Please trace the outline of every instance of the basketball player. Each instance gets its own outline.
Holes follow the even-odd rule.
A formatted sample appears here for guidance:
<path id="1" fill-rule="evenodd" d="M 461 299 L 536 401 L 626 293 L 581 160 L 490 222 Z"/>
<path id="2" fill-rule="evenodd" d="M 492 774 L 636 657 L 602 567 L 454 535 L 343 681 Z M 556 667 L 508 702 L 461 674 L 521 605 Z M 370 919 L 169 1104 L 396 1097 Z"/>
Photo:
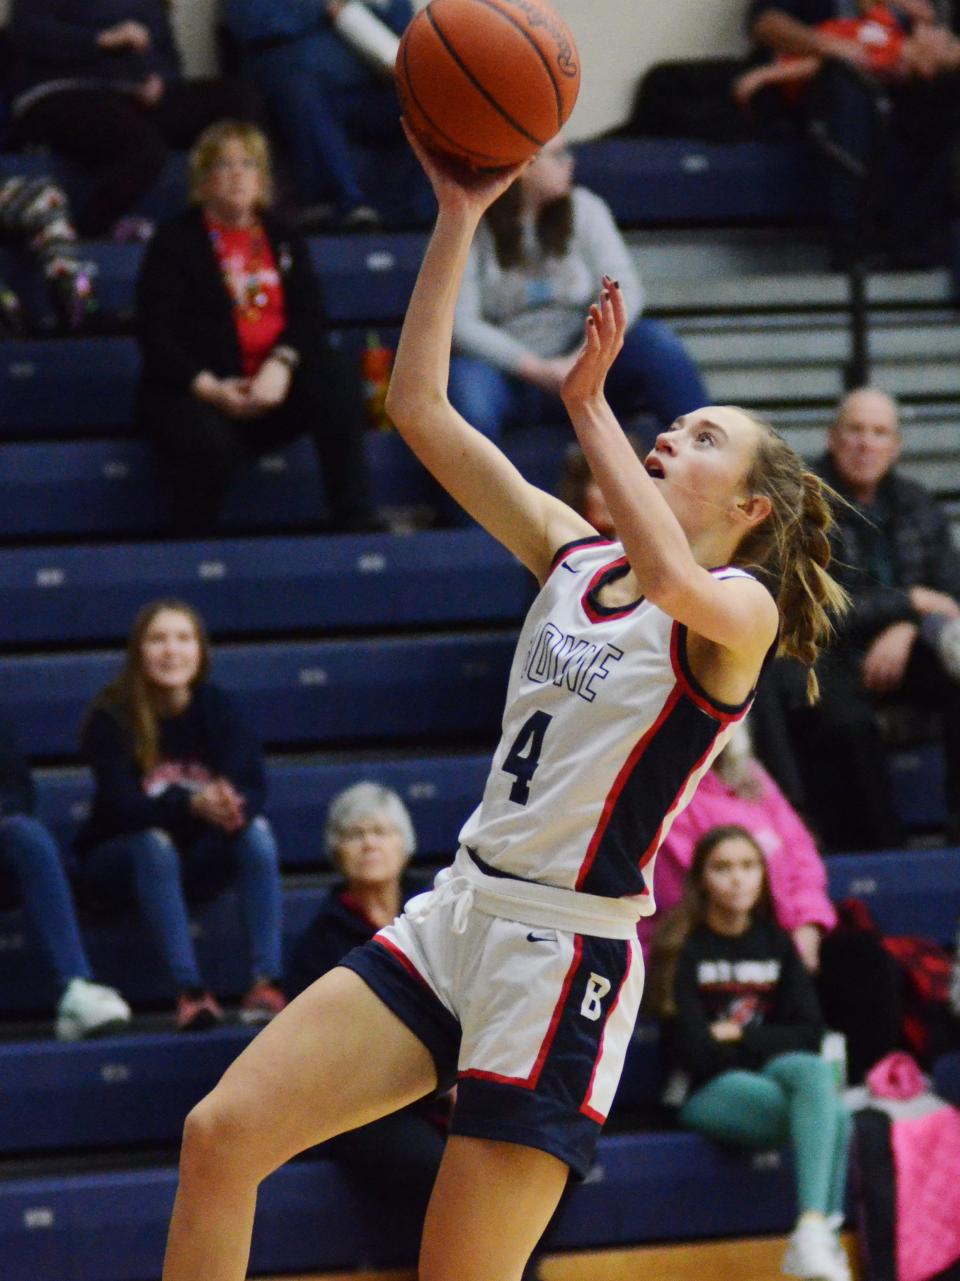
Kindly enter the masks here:
<path id="1" fill-rule="evenodd" d="M 563 503 L 529 485 L 498 450 L 453 411 L 446 396 L 454 305 L 471 241 L 483 212 L 520 172 L 457 177 L 414 144 L 438 197 L 439 214 L 406 318 L 389 396 L 388 412 L 409 444 L 457 501 L 526 564 L 542 585 L 521 633 L 509 682 L 503 728 L 481 804 L 465 825 L 455 863 L 391 925 L 301 995 L 256 1038 L 187 1120 L 163 1281 L 239 1281 L 245 1275 L 258 1183 L 274 1169 L 309 1146 L 458 1081 L 455 1116 L 423 1232 L 421 1281 L 516 1281 L 570 1174 L 586 1171 L 616 1086 L 643 987 L 635 921 L 653 911 L 652 870 L 657 846 L 751 701 L 764 660 L 778 645 L 811 667 L 841 594 L 827 574 L 829 510 L 821 484 L 774 433 L 739 409 L 714 406 L 688 415 L 659 437 L 645 464 L 638 460 L 603 399 L 604 379 L 621 345 L 626 316 L 615 281 L 607 281 L 586 322 L 584 346 L 564 385 L 565 403 L 623 543 L 609 543 Z"/>

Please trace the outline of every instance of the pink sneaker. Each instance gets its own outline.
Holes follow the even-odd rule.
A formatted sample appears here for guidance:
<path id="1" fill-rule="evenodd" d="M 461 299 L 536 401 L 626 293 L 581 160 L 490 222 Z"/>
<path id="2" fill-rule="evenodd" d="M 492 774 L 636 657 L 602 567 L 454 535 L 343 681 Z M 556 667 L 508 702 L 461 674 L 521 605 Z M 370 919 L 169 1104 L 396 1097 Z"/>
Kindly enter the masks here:
<path id="1" fill-rule="evenodd" d="M 278 984 L 270 980 L 262 979 L 256 981 L 241 1001 L 240 1016 L 242 1022 L 249 1024 L 268 1022 L 286 1006 L 287 1000 Z"/>
<path id="2" fill-rule="evenodd" d="M 194 994 L 184 992 L 178 997 L 176 1011 L 176 1026 L 178 1031 L 197 1031 L 209 1029 L 223 1021 L 223 1011 L 214 997 L 209 993 L 205 992 Z"/>

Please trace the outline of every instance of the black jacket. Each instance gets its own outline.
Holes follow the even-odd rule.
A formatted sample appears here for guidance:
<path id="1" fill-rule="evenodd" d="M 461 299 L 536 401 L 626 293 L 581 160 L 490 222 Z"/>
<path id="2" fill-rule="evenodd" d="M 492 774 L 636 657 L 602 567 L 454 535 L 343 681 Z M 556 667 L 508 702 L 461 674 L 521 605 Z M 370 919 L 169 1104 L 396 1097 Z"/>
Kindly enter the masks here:
<path id="1" fill-rule="evenodd" d="M 701 1084 L 724 1071 L 737 1068 L 759 1071 L 769 1059 L 788 1051 L 816 1051 L 825 1030 L 812 980 L 803 966 L 790 935 L 771 920 L 756 920 L 744 934 L 734 937 L 717 934 L 704 924 L 694 929 L 679 955 L 674 990 L 677 1015 L 665 1027 L 665 1048 L 674 1065 L 688 1073 L 695 1084 Z M 714 1021 L 736 1020 L 743 1029 L 739 1041 L 718 1042 L 709 1031 Z"/>
<path id="2" fill-rule="evenodd" d="M 0 715 L 0 818 L 21 814 L 32 814 L 35 806 L 35 790 L 28 762 L 22 754 L 13 723 Z"/>
<path id="3" fill-rule="evenodd" d="M 181 72 L 165 0 L 12 0 L 10 31 L 17 59 L 17 94 L 51 81 L 75 79 L 98 82 L 105 87 L 137 85 L 154 72 L 166 80 L 178 78 Z M 152 45 L 143 55 L 128 48 L 120 50 L 101 49 L 96 42 L 99 32 L 126 20 L 134 20 L 149 28 Z"/>
<path id="4" fill-rule="evenodd" d="M 903 620 L 918 621 L 906 591 L 914 586 L 926 586 L 960 599 L 960 557 L 954 547 L 947 517 L 939 501 L 922 486 L 890 471 L 878 489 L 877 505 L 883 509 L 894 563 L 893 583 L 878 582 L 867 570 L 871 509 L 860 509 L 844 486 L 828 454 L 818 459 L 813 468 L 853 505 L 837 507 L 832 539 L 834 560 L 830 570 L 852 596 L 852 608 L 838 625 L 837 645 L 858 650 L 865 649 L 876 635 L 892 624 Z"/>
<path id="5" fill-rule="evenodd" d="M 91 813 L 76 839 L 75 849 L 81 856 L 98 844 L 113 837 L 153 828 L 164 829 L 181 848 L 209 828 L 190 809 L 191 789 L 175 781 L 148 794 L 144 787 L 144 774 L 134 756 L 129 723 L 123 712 L 99 708 L 92 713 L 82 733 L 82 753 L 94 773 L 95 792 Z M 267 791 L 261 747 L 239 714 L 232 698 L 217 686 L 205 682 L 197 687 L 188 708 L 180 715 L 160 721 L 160 760 L 188 769 L 199 765 L 211 774 L 225 776 L 245 798 L 247 819 L 253 819 L 261 812 Z"/>
<path id="6" fill-rule="evenodd" d="M 291 999 L 328 971 L 336 966 L 348 952 L 372 938 L 376 930 L 373 924 L 345 901 L 346 882 L 338 882 L 326 892 L 314 918 L 295 944 L 286 973 L 285 986 Z M 430 887 L 422 878 L 407 873 L 401 881 L 401 904 Z"/>
<path id="7" fill-rule="evenodd" d="M 205 369 L 222 378 L 242 376 L 243 363 L 233 315 L 233 304 L 199 208 L 191 208 L 160 225 L 144 257 L 137 285 L 137 332 L 142 354 L 141 408 L 148 408 L 151 397 L 186 393 L 194 377 Z M 288 325 L 277 342 L 295 349 L 302 360 L 294 379 L 322 375 L 327 344 L 325 318 L 319 284 L 311 265 L 307 244 L 301 237 L 287 233 L 269 214 L 262 219 L 282 282 Z"/>

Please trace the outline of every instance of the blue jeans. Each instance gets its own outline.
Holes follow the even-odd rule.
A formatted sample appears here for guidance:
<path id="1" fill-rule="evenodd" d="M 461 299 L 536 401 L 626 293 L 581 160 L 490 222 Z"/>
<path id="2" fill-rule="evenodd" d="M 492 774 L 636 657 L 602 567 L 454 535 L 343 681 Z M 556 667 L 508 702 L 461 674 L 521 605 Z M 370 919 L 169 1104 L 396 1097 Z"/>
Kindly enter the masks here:
<path id="1" fill-rule="evenodd" d="M 90 980 L 92 976 L 81 938 L 69 885 L 57 843 L 46 827 L 38 820 L 27 814 L 15 814 L 0 820 L 0 883 L 3 887 L 2 899 L 12 903 L 22 901 L 31 928 L 59 985 L 64 988 L 75 976 Z"/>
<path id="2" fill-rule="evenodd" d="M 672 329 L 659 320 L 642 317 L 627 332 L 623 348 L 607 378 L 606 393 L 615 415 L 623 418 L 642 403 L 665 428 L 680 415 L 710 403 L 707 391 L 699 370 Z M 491 440 L 500 441 L 503 431 L 513 425 L 532 424 L 563 413 L 559 401 L 541 390 L 478 359 L 456 356 L 451 363 L 448 395 L 452 404 L 470 423 Z"/>
<path id="3" fill-rule="evenodd" d="M 282 973 L 281 940 L 281 894 L 277 845 L 269 822 L 260 815 L 239 833 L 229 835 L 217 829 L 206 831 L 181 853 L 166 832 L 156 828 L 114 838 L 93 849 L 84 860 L 85 884 L 110 902 L 136 902 L 179 990 L 203 987 L 190 931 L 186 902 L 212 896 L 239 874 L 242 919 L 246 938 L 251 983 L 259 978 L 276 978 Z"/>
<path id="4" fill-rule="evenodd" d="M 364 69 L 351 76 L 339 64 L 339 57 L 330 61 L 327 48 L 330 38 L 340 44 L 339 38 L 317 35 L 258 53 L 249 59 L 249 73 L 263 93 L 287 151 L 301 199 L 310 204 L 333 197 L 343 212 L 365 202 L 350 147 L 350 139 L 371 143 L 401 142 L 396 95 L 393 85 L 380 82 Z"/>

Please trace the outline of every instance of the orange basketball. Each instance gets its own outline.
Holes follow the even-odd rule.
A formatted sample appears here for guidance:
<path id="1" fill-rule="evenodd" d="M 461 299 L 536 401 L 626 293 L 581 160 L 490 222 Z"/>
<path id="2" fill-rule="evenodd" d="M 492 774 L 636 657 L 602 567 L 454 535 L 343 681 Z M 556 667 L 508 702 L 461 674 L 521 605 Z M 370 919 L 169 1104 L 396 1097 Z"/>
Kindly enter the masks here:
<path id="1" fill-rule="evenodd" d="M 544 0 L 432 0 L 409 24 L 401 41 L 396 64 L 397 82 L 403 110 L 413 131 L 426 145 L 479 167 L 500 167 L 518 162 L 537 152 L 566 122 L 576 101 L 580 82 L 580 62 L 573 36 L 565 23 Z"/>

